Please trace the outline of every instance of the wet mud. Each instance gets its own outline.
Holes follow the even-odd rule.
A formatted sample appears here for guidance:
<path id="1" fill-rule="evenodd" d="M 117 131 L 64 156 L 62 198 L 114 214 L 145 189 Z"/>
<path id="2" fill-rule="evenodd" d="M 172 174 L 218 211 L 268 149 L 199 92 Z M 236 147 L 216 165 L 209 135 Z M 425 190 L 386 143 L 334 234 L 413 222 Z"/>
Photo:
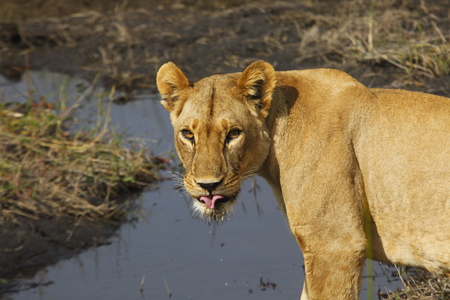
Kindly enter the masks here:
<path id="1" fill-rule="evenodd" d="M 33 277 L 35 273 L 44 267 L 54 264 L 61 260 L 70 258 L 91 247 L 104 245 L 109 243 L 109 239 L 119 227 L 121 223 L 113 223 L 97 222 L 69 217 L 32 220 L 26 217 L 18 218 L 18 223 L 13 225 L 7 224 L 1 224 L 0 229 L 0 239 L 1 243 L 0 250 L 0 299 L 8 294 L 35 287 L 35 285 L 22 283 L 20 279 Z"/>

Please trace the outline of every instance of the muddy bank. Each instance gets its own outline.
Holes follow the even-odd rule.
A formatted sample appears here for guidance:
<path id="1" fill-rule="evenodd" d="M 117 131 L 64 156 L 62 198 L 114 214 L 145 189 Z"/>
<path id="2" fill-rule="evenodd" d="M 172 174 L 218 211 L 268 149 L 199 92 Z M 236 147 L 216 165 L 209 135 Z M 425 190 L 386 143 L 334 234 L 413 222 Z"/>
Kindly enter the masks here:
<path id="1" fill-rule="evenodd" d="M 370 87 L 398 87 L 448 95 L 450 90 L 449 63 L 450 49 L 447 42 L 450 38 L 450 18 L 447 12 L 450 6 L 446 0 L 427 1 L 426 6 L 417 1 L 385 1 L 373 2 L 367 1 L 330 1 L 310 2 L 300 1 L 284 2 L 258 1 L 224 7 L 199 5 L 197 1 L 173 4 L 157 4 L 151 1 L 145 5 L 136 4 L 130 8 L 120 7 L 106 11 L 85 10 L 64 17 L 38 19 L 19 25 L 4 25 L 2 37 L 0 62 L 3 74 L 13 76 L 27 68 L 48 70 L 73 74 L 80 74 L 91 79 L 99 72 L 108 85 L 114 84 L 129 92 L 137 88 L 144 88 L 155 91 L 155 77 L 157 69 L 165 62 L 172 61 L 181 66 L 192 82 L 210 74 L 239 71 L 252 61 L 259 59 L 267 60 L 280 70 L 326 67 L 338 68 L 348 72 Z"/>
<path id="2" fill-rule="evenodd" d="M 0 103 L 0 295 L 31 287 L 22 285 L 19 279 L 31 276 L 41 268 L 73 256 L 90 247 L 105 244 L 122 223 L 132 221 L 130 215 L 136 207 L 133 200 L 145 189 L 154 188 L 160 179 L 158 171 L 166 167 L 166 160 L 153 155 L 140 145 L 122 141 L 118 135 L 112 133 L 106 124 L 96 129 L 73 129 L 76 122 L 72 116 L 75 105 L 67 108 L 64 104 L 49 103 L 41 98 L 36 100 L 33 93 L 29 92 L 28 101 L 22 104 L 14 103 Z"/>
<path id="3" fill-rule="evenodd" d="M 0 239 L 1 243 L 0 256 L 0 299 L 3 299 L 1 295 L 5 295 L 37 286 L 30 284 L 24 284 L 19 280 L 22 278 L 29 278 L 42 268 L 56 263 L 62 259 L 67 259 L 91 247 L 109 244 L 109 239 L 119 227 L 121 223 L 105 222 L 98 222 L 66 216 L 57 218 L 42 218 L 38 220 L 33 220 L 23 217 L 19 218 L 20 225 L 17 224 L 13 225 L 3 224 L 0 227 Z"/>

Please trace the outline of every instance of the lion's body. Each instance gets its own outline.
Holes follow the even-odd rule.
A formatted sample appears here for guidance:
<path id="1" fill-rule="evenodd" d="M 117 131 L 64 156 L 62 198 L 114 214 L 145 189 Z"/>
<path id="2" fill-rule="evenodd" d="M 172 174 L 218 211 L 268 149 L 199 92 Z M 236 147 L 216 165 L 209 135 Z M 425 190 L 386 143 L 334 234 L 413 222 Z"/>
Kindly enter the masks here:
<path id="1" fill-rule="evenodd" d="M 423 267 L 435 273 L 450 275 L 450 99 L 421 93 L 398 90 L 368 89 L 347 74 L 336 70 L 323 69 L 299 71 L 275 72 L 267 63 L 257 62 L 241 73 L 208 77 L 190 87 L 181 72 L 172 64 L 163 65 L 158 75 L 158 86 L 165 99 L 163 103 L 169 112 L 174 126 L 177 149 L 186 169 L 184 181 L 187 190 L 193 198 L 198 211 L 206 217 L 220 219 L 227 215 L 238 191 L 242 180 L 252 174 L 262 175 L 271 185 L 280 207 L 286 215 L 291 229 L 303 251 L 306 270 L 306 286 L 301 299 L 354 299 L 358 297 L 363 264 L 366 257 L 381 261 Z M 187 139 L 184 130 L 192 133 L 193 139 Z"/>

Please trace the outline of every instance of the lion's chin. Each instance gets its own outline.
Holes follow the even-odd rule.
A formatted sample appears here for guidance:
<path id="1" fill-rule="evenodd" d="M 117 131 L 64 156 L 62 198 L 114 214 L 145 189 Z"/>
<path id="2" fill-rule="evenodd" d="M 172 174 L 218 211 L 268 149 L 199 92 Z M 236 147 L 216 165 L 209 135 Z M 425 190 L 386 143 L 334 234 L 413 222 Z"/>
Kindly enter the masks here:
<path id="1" fill-rule="evenodd" d="M 233 212 L 233 208 L 236 201 L 236 197 L 228 198 L 230 197 L 224 197 L 215 203 L 214 208 L 210 208 L 204 201 L 197 198 L 193 200 L 192 209 L 193 215 L 202 220 L 206 220 L 209 224 L 214 222 L 218 223 L 222 223 L 229 219 Z"/>

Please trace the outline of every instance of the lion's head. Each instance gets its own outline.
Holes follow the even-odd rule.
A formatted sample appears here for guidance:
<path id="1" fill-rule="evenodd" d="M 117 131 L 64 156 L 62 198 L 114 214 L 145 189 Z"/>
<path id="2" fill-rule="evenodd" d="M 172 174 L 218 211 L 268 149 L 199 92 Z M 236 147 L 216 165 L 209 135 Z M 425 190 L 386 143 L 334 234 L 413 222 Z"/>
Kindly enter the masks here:
<path id="1" fill-rule="evenodd" d="M 260 60 L 250 65 L 243 73 L 210 76 L 191 85 L 180 69 L 173 63 L 166 63 L 159 70 L 157 76 L 157 85 L 163 99 L 161 103 L 169 113 L 174 130 L 174 137 L 176 149 L 185 169 L 184 186 L 193 199 L 193 211 L 209 221 L 223 221 L 231 212 L 243 180 L 256 173 L 269 154 L 270 140 L 265 123 L 272 100 L 272 94 L 276 84 L 275 71 L 271 65 Z"/>

